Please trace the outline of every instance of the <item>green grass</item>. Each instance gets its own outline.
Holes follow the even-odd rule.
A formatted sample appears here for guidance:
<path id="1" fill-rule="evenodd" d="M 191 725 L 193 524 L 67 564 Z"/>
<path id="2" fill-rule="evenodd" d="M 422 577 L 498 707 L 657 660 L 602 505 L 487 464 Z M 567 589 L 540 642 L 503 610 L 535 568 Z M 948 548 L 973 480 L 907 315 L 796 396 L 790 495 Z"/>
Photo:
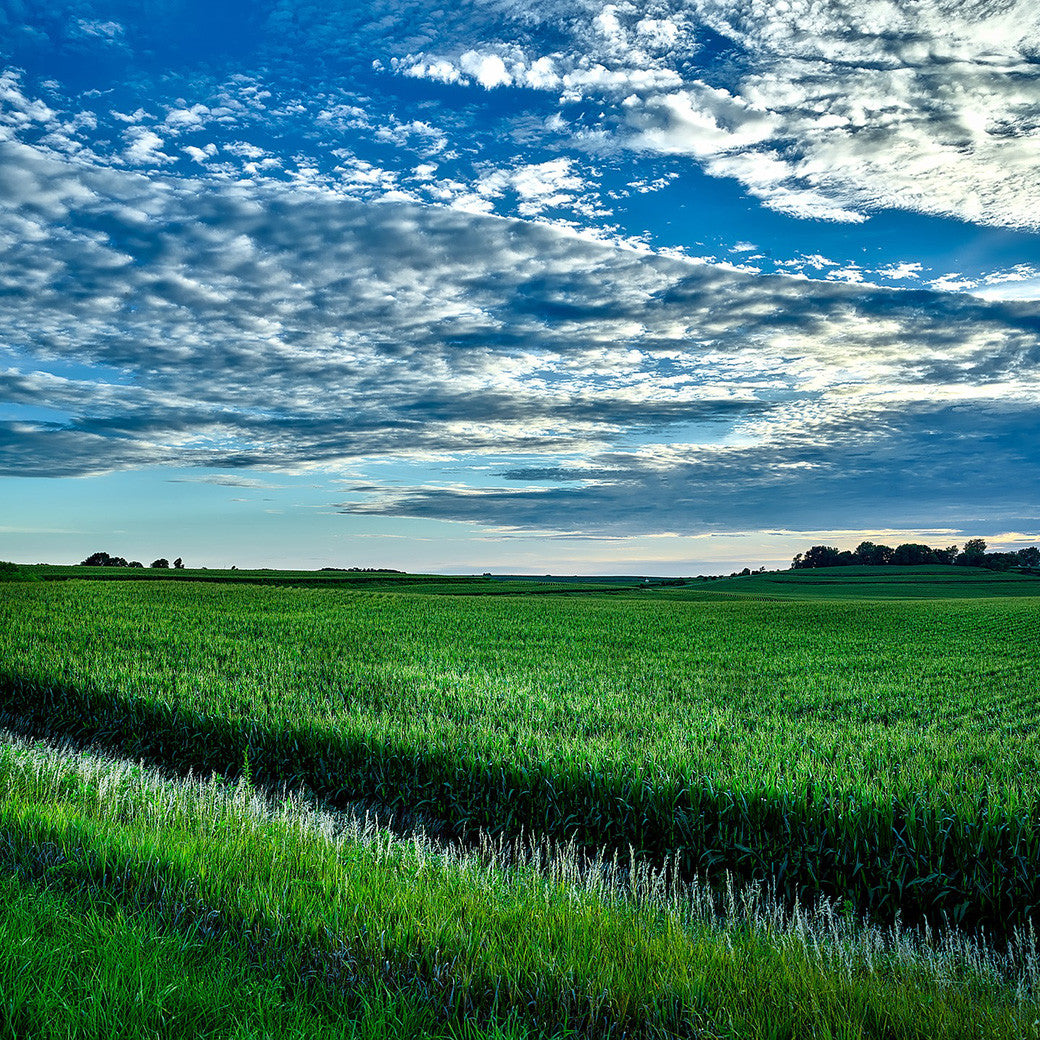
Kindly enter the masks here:
<path id="1" fill-rule="evenodd" d="M 36 565 L 22 566 L 14 572 L 20 580 L 94 580 L 128 582 L 185 581 L 224 584 L 259 585 L 478 596 L 617 594 L 627 598 L 724 599 L 932 599 L 1040 596 L 1040 576 L 1028 572 L 998 572 L 982 568 L 942 565 L 870 567 L 864 566 L 778 571 L 705 580 L 697 578 L 643 578 L 630 576 L 570 577 L 491 577 L 471 575 L 429 575 L 395 572 L 196 569 L 170 569 Z"/>
<path id="2" fill-rule="evenodd" d="M 930 1038 L 1035 1036 L 1037 970 L 1020 949 L 1017 964 L 966 942 L 930 946 L 907 935 L 886 937 L 824 912 L 788 920 L 767 904 L 734 900 L 727 917 L 719 918 L 703 890 L 670 887 L 644 871 L 585 869 L 564 851 L 525 856 L 522 849 L 439 850 L 420 838 L 406 841 L 287 802 L 277 806 L 257 798 L 247 786 L 167 782 L 127 765 L 0 742 L 0 1036 L 442 1036 L 502 1038 L 582 1036 Z"/>
<path id="3" fill-rule="evenodd" d="M 391 589 L 429 591 L 454 591 L 458 593 L 487 590 L 492 581 L 486 578 L 473 576 L 418 575 L 391 571 L 347 571 L 248 569 L 89 567 L 82 566 L 32 565 L 20 569 L 49 581 L 79 580 L 132 582 L 183 581 L 229 584 Z"/>
<path id="4" fill-rule="evenodd" d="M 661 590 L 658 594 L 677 597 L 712 596 L 823 600 L 878 599 L 935 599 L 1040 596 L 1040 576 L 1018 572 L 1002 572 L 981 568 L 941 565 L 917 566 L 860 566 L 778 571 L 690 584 L 680 589 L 670 588 Z"/>
<path id="5" fill-rule="evenodd" d="M 0 1037 L 61 1038 L 104 1038 L 183 1037 L 187 1038 L 256 1037 L 314 1040 L 350 1037 L 371 1038 L 459 1037 L 465 1032 L 474 1037 L 526 1036 L 527 1030 L 448 1029 L 417 994 L 393 995 L 374 990 L 352 1000 L 315 1001 L 302 984 L 256 968 L 246 942 L 208 939 L 197 929 L 171 929 L 160 917 L 95 893 L 91 898 L 65 893 L 54 886 L 38 891 L 0 877 Z"/>
<path id="6" fill-rule="evenodd" d="M 149 568 L 65 566 L 36 564 L 19 566 L 16 573 L 19 579 L 56 581 L 79 580 L 115 582 L 200 582 L 212 584 L 284 586 L 354 590 L 403 591 L 425 594 L 478 595 L 543 595 L 556 593 L 603 592 L 606 587 L 628 591 L 642 589 L 641 578 L 561 578 L 557 580 L 489 577 L 473 575 L 436 575 L 381 571 L 319 570 L 301 571 L 266 569 Z"/>
<path id="7" fill-rule="evenodd" d="M 928 916 L 1001 932 L 1031 919 L 1040 902 L 1036 636 L 1040 602 L 1029 598 L 829 602 L 691 601 L 646 597 L 475 597 L 179 583 L 66 582 L 11 586 L 0 607 L 0 707 L 20 725 L 97 740 L 150 760 L 236 776 L 246 758 L 257 781 L 303 783 L 335 803 L 363 799 L 441 819 L 452 833 L 525 831 L 625 850 L 630 845 L 663 863 L 677 853 L 686 875 L 733 871 L 742 878 L 770 878 L 789 901 L 833 895 L 882 920 Z"/>
<path id="8" fill-rule="evenodd" d="M 383 928 L 377 944 L 356 944 L 349 958 L 333 956 L 328 933 L 336 911 L 305 905 L 320 892 L 336 902 L 361 896 L 385 860 L 386 849 L 359 842 L 342 856 L 297 810 L 264 815 L 248 792 L 172 785 L 151 780 L 137 769 L 34 751 L 4 742 L 0 747 L 0 863 L 0 1036 L 64 1037 L 370 1037 L 450 1037 L 477 1040 L 519 1040 L 532 1034 L 507 1013 L 480 1026 L 441 1009 L 424 986 L 395 985 L 392 973 L 375 957 L 399 955 L 405 969 L 407 951 L 394 949 Z M 373 925 L 394 910 L 377 903 L 368 920 Z M 351 868 L 361 867 L 366 877 L 350 878 Z"/>

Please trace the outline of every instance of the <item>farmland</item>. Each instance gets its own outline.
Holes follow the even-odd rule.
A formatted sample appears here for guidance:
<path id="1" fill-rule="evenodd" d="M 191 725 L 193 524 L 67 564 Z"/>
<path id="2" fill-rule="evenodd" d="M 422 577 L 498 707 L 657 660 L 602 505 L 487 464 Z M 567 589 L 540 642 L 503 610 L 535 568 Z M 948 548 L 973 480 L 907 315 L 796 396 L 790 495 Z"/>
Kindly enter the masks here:
<path id="1" fill-rule="evenodd" d="M 6 585 L 0 611 L 0 701 L 6 725 L 24 734 L 72 740 L 166 771 L 162 796 L 176 811 L 149 815 L 159 782 L 79 764 L 78 758 L 12 746 L 6 753 L 5 837 L 25 915 L 58 913 L 68 926 L 112 929 L 150 891 L 143 927 L 197 897 L 236 924 L 201 946 L 264 984 L 273 957 L 279 979 L 307 975 L 293 957 L 331 957 L 314 936 L 333 936 L 369 995 L 349 1008 L 295 990 L 326 1016 L 318 1028 L 380 1029 L 370 1022 L 440 1012 L 416 1032 L 473 1020 L 511 1035 L 593 1034 L 804 1035 L 859 1008 L 858 1035 L 1018 1035 L 1037 1015 L 1025 957 L 991 971 L 946 968 L 962 981 L 941 985 L 922 952 L 869 969 L 861 937 L 831 941 L 832 959 L 794 941 L 790 913 L 828 898 L 849 922 L 956 927 L 969 943 L 1027 928 L 1040 901 L 1040 751 L 1036 660 L 1040 580 L 953 567 L 898 574 L 766 575 L 645 590 L 491 582 L 495 596 L 461 582 L 306 583 L 63 580 Z M 419 820 L 455 852 L 430 854 L 438 880 L 416 882 L 419 849 L 341 837 L 327 847 L 276 801 L 292 788 L 331 811 L 371 806 L 399 833 Z M 520 839 L 570 843 L 577 865 L 598 851 L 660 879 L 654 899 L 633 900 L 630 880 L 609 889 L 546 881 L 546 872 L 500 852 Z M 707 885 L 706 906 L 729 886 L 767 886 L 769 910 L 723 926 L 707 910 L 691 916 L 687 885 Z M 190 773 L 239 783 L 224 796 L 171 777 Z M 65 849 L 58 872 L 33 867 L 43 846 Z M 599 950 L 638 950 L 639 978 Z M 768 993 L 791 1013 L 775 1022 L 750 993 Z M 956 1032 L 969 1013 L 962 1001 L 987 1009 L 970 1032 Z M 233 862 L 200 836 L 212 832 L 238 851 Z M 704 981 L 745 994 L 715 1004 Z M 67 910 L 86 901 L 109 907 L 88 919 Z M 432 999 L 450 962 L 454 996 Z M 297 886 L 313 904 L 281 906 Z M 375 965 L 395 964 L 389 988 Z M 536 1009 L 513 1020 L 504 1007 Z M 492 840 L 501 854 L 478 854 Z"/>

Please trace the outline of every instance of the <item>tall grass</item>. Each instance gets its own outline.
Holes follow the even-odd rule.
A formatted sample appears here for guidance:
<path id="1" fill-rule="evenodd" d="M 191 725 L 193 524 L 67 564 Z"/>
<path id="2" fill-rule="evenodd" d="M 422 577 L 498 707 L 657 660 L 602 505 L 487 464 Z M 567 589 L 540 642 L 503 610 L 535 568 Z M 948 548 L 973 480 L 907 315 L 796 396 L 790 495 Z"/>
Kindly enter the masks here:
<path id="1" fill-rule="evenodd" d="M 53 883 L 43 891 L 20 885 L 15 877 L 1 877 L 0 890 L 0 1036 L 55 1040 L 96 1038 L 136 1040 L 146 1037 L 224 1038 L 262 1036 L 274 1040 L 379 1040 L 423 1037 L 519 1040 L 530 1035 L 527 1029 L 505 1025 L 485 1028 L 446 1025 L 424 1002 L 421 994 L 392 994 L 374 989 L 342 998 L 314 999 L 300 980 L 286 980 L 257 966 L 246 942 L 230 938 L 214 939 L 195 927 L 171 928 L 161 917 L 100 893 L 68 893 Z"/>

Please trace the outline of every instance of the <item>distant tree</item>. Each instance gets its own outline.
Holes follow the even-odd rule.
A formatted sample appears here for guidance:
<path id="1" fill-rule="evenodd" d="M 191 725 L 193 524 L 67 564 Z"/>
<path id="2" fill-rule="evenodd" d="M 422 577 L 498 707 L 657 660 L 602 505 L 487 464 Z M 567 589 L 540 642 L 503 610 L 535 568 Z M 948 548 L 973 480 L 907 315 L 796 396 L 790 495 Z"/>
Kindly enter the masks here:
<path id="1" fill-rule="evenodd" d="M 894 549 L 891 562 L 896 565 L 920 565 L 936 562 L 934 550 L 929 546 L 917 543 L 903 543 Z"/>
<path id="2" fill-rule="evenodd" d="M 791 569 L 802 569 L 854 565 L 897 565 L 952 564 L 985 567 L 997 570 L 1005 570 L 1016 567 L 1040 570 L 1040 547 L 1032 546 L 1013 552 L 986 553 L 987 544 L 982 538 L 967 540 L 962 552 L 956 544 L 942 548 L 935 548 L 919 543 L 904 543 L 894 548 L 864 540 L 852 552 L 825 545 L 813 546 L 805 552 L 796 554 L 792 560 Z"/>
<path id="3" fill-rule="evenodd" d="M 739 576 L 748 576 L 752 573 L 749 567 L 745 567 L 739 572 Z"/>
<path id="4" fill-rule="evenodd" d="M 170 565 L 168 560 L 164 558 L 159 558 L 151 563 L 150 567 L 153 568 L 164 569 L 168 569 Z"/>
<path id="5" fill-rule="evenodd" d="M 892 560 L 893 549 L 886 545 L 874 543 L 870 541 L 862 541 L 853 552 L 857 563 L 870 566 L 888 565 Z"/>
<path id="6" fill-rule="evenodd" d="M 96 552 L 81 562 L 80 566 L 128 566 L 126 559 L 121 557 L 114 557 L 105 552 Z"/>
<path id="7" fill-rule="evenodd" d="M 131 561 L 126 565 L 130 568 L 143 568 L 143 564 L 139 561 Z"/>
<path id="8" fill-rule="evenodd" d="M 1040 567 L 1040 547 L 1032 546 L 1018 550 L 1017 555 L 1019 565 L 1032 568 Z"/>
<path id="9" fill-rule="evenodd" d="M 840 555 L 840 551 L 836 547 L 817 545 L 812 547 L 803 554 L 796 556 L 792 566 L 796 569 L 806 569 L 835 566 Z"/>
<path id="10" fill-rule="evenodd" d="M 174 569 L 183 569 L 184 565 L 182 559 L 178 557 L 173 564 Z"/>
<path id="11" fill-rule="evenodd" d="M 858 545 L 854 551 L 858 563 L 870 566 L 873 562 L 873 558 L 877 548 L 876 544 L 870 541 L 864 540 Z"/>
<path id="12" fill-rule="evenodd" d="M 1018 565 L 1018 554 L 1011 552 L 997 552 L 984 555 L 982 565 L 990 569 L 1004 571 Z"/>
<path id="13" fill-rule="evenodd" d="M 956 561 L 959 565 L 972 566 L 983 566 L 986 553 L 987 543 L 981 538 L 969 539 L 965 544 L 964 549 L 958 556 Z"/>

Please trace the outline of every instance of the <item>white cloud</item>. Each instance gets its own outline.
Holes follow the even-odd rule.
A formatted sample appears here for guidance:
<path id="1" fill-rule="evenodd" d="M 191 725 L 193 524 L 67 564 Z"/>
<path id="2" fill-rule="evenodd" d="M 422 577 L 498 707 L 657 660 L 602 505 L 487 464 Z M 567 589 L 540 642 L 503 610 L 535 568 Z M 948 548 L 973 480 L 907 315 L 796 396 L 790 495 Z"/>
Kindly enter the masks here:
<path id="1" fill-rule="evenodd" d="M 675 46 L 679 37 L 679 26 L 670 18 L 643 18 L 636 25 L 636 31 L 642 39 L 640 41 L 644 46 L 648 44 L 660 50 L 666 50 Z"/>
<path id="2" fill-rule="evenodd" d="M 973 287 L 974 294 L 986 300 L 1040 300 L 1040 269 L 1030 264 L 1021 263 L 1010 268 L 988 273 L 981 280 L 981 286 Z"/>
<path id="3" fill-rule="evenodd" d="M 123 135 L 128 144 L 123 153 L 126 160 L 134 165 L 159 165 L 168 163 L 172 161 L 172 157 L 163 152 L 164 140 L 148 127 L 132 126 Z"/>
<path id="4" fill-rule="evenodd" d="M 225 150 L 237 155 L 252 159 L 260 159 L 270 154 L 263 149 L 247 142 L 232 142 L 224 146 Z"/>
<path id="5" fill-rule="evenodd" d="M 461 70 L 473 77 L 473 79 L 486 89 L 490 89 L 511 84 L 513 79 L 501 57 L 494 53 L 482 53 L 471 49 L 460 56 L 459 63 Z"/>
<path id="6" fill-rule="evenodd" d="M 428 62 L 421 61 L 407 64 L 395 64 L 394 68 L 399 68 L 407 75 L 417 78 L 424 78 L 443 83 L 456 83 L 462 79 L 462 75 L 455 65 L 446 60 L 441 59 Z"/>
<path id="7" fill-rule="evenodd" d="M 48 105 L 37 99 L 30 99 L 23 93 L 18 75 L 9 69 L 0 73 L 0 141 L 8 138 L 9 134 L 4 131 L 4 127 L 19 129 L 32 124 L 48 124 L 56 118 L 56 114 Z"/>
<path id="8" fill-rule="evenodd" d="M 182 150 L 194 161 L 203 165 L 217 154 L 217 148 L 215 144 L 209 143 L 203 149 L 195 146 L 187 146 Z"/>
<path id="9" fill-rule="evenodd" d="M 561 93 L 564 102 L 598 97 L 606 106 L 601 126 L 576 128 L 575 143 L 629 147 L 691 157 L 713 175 L 735 178 L 767 205 L 787 213 L 816 219 L 858 221 L 879 208 L 897 208 L 1010 227 L 1032 228 L 1040 225 L 1040 79 L 1036 64 L 1036 41 L 1040 36 L 1040 8 L 1031 0 L 921 0 L 912 4 L 888 0 L 790 0 L 780 4 L 759 0 L 658 0 L 647 5 L 579 3 L 567 8 L 529 0 L 516 4 L 508 35 L 497 40 L 481 7 L 470 10 L 473 31 L 483 30 L 481 47 L 451 51 L 451 40 L 441 37 L 441 54 L 417 57 L 400 67 L 410 75 L 502 87 L 517 84 Z M 723 62 L 699 46 L 705 25 L 725 39 L 731 48 Z M 544 26 L 563 40 L 548 53 L 538 29 Z"/>
<path id="10" fill-rule="evenodd" d="M 403 203 L 366 204 L 275 189 L 156 179 L 110 169 L 75 169 L 31 147 L 0 145 L 2 270 L 10 301 L 0 318 L 0 339 L 8 351 L 4 398 L 73 416 L 67 425 L 4 426 L 2 455 L 15 472 L 31 457 L 36 472 L 77 472 L 149 463 L 297 467 L 377 456 L 546 453 L 578 461 L 611 454 L 612 466 L 675 476 L 695 463 L 721 473 L 743 465 L 763 475 L 783 464 L 818 463 L 834 443 L 844 452 L 887 445 L 888 414 L 910 416 L 939 402 L 970 401 L 976 418 L 991 409 L 1040 403 L 1034 309 L 950 295 L 908 298 L 906 293 L 750 274 L 732 265 L 696 263 L 595 243 L 555 228 Z M 514 170 L 515 182 L 535 200 L 549 198 L 570 175 L 565 164 Z M 641 462 L 625 462 L 617 438 L 647 440 Z M 72 380 L 59 374 L 70 364 L 95 375 Z M 691 423 L 700 433 L 674 436 Z"/>
<path id="11" fill-rule="evenodd" d="M 225 81 L 171 79 L 158 95 L 132 83 L 95 113 L 62 113 L 59 92 L 31 101 L 12 73 L 0 79 L 0 266 L 7 295 L 0 316 L 0 388 L 19 421 L 0 424 L 0 461 L 7 472 L 79 473 L 140 465 L 365 467 L 365 460 L 452 460 L 470 486 L 412 487 L 368 501 L 372 510 L 591 528 L 689 529 L 772 511 L 785 523 L 833 501 L 848 511 L 919 499 L 933 516 L 1036 486 L 1040 270 L 1028 265 L 936 279 L 919 264 L 805 255 L 778 262 L 792 277 L 759 277 L 748 242 L 689 245 L 741 263 L 659 249 L 604 223 L 599 181 L 608 177 L 616 199 L 669 184 L 686 163 L 644 155 L 628 166 L 622 148 L 685 157 L 783 212 L 849 221 L 887 204 L 1008 223 L 1032 217 L 1035 68 L 1019 61 L 1032 44 L 1011 22 L 958 36 L 922 14 L 940 5 L 803 3 L 727 2 L 536 2 L 438 7 L 403 1 L 378 7 L 380 32 L 344 33 L 337 28 L 357 5 L 314 9 L 327 56 L 353 46 L 369 69 L 372 40 L 380 39 L 386 68 L 469 90 L 399 83 L 375 99 L 352 83 L 232 72 Z M 503 458 L 526 494 L 470 485 Z M 984 3 L 943 7 L 953 24 L 1000 13 Z M 521 111 L 501 94 L 512 87 L 545 91 Z M 856 284 L 873 275 L 914 285 L 913 293 Z M 263 54 L 299 60 L 289 35 Z M 489 218 L 493 209 L 531 218 L 526 222 Z"/>
<path id="12" fill-rule="evenodd" d="M 631 124 L 640 130 L 631 142 L 635 146 L 664 152 L 691 154 L 701 159 L 741 151 L 766 140 L 773 134 L 775 125 L 769 113 L 763 109 L 753 109 L 741 99 L 724 90 L 700 83 L 682 91 L 653 97 L 649 101 L 633 94 L 624 103 Z"/>
<path id="13" fill-rule="evenodd" d="M 745 49 L 745 69 L 733 91 L 744 103 L 768 113 L 769 136 L 747 145 L 752 150 L 773 149 L 782 157 L 769 186 L 757 188 L 767 203 L 784 205 L 783 190 L 807 189 L 830 198 L 836 209 L 852 213 L 887 206 L 956 216 L 985 223 L 1032 228 L 1040 219 L 1033 201 L 1040 192 L 1040 81 L 1030 56 L 1040 28 L 1040 9 L 1028 0 L 984 0 L 970 5 L 936 2 L 908 4 L 874 0 L 851 6 L 839 0 L 798 0 L 782 5 L 736 0 L 699 0 L 694 9 L 711 27 Z M 696 141 L 691 153 L 703 157 L 705 142 Z M 732 174 L 747 182 L 738 168 Z"/>
<path id="14" fill-rule="evenodd" d="M 399 147 L 411 148 L 428 156 L 437 155 L 447 147 L 447 138 L 443 131 L 426 121 L 416 120 L 402 121 L 393 116 L 387 125 L 376 127 L 374 134 L 376 140 L 392 143 Z"/>
<path id="15" fill-rule="evenodd" d="M 110 110 L 110 115 L 119 122 L 131 124 L 139 123 L 154 118 L 142 108 L 139 107 L 134 112 L 129 114 L 120 112 L 116 110 Z"/>
<path id="16" fill-rule="evenodd" d="M 562 158 L 535 164 L 521 164 L 513 168 L 497 169 L 483 175 L 476 184 L 476 192 L 484 198 L 498 198 L 507 190 L 515 191 L 519 198 L 516 212 L 525 217 L 535 217 L 552 208 L 575 205 L 577 198 L 585 188 L 584 180 L 576 170 L 571 159 Z"/>
<path id="17" fill-rule="evenodd" d="M 920 278 L 923 267 L 921 263 L 905 261 L 897 264 L 891 264 L 878 269 L 875 273 L 889 280 L 916 280 Z"/>
<path id="18" fill-rule="evenodd" d="M 825 276 L 828 280 L 842 281 L 855 284 L 864 282 L 864 271 L 856 265 L 852 264 L 845 267 L 841 267 L 835 268 L 827 272 Z"/>
<path id="19" fill-rule="evenodd" d="M 113 20 L 100 21 L 80 18 L 75 20 L 72 27 L 72 35 L 97 39 L 112 44 L 118 44 L 122 42 L 125 30 L 122 24 Z"/>
<path id="20" fill-rule="evenodd" d="M 165 120 L 166 127 L 174 132 L 199 129 L 204 125 L 210 113 L 208 106 L 201 104 L 195 104 L 191 106 L 168 110 Z"/>
<path id="21" fill-rule="evenodd" d="M 523 70 L 523 81 L 526 86 L 536 89 L 555 90 L 560 86 L 560 77 L 556 71 L 553 59 L 547 56 L 542 56 L 535 60 Z"/>
<path id="22" fill-rule="evenodd" d="M 942 292 L 949 292 L 956 293 L 974 290 L 978 285 L 978 280 L 967 278 L 955 273 L 950 273 L 928 282 L 930 289 Z"/>

